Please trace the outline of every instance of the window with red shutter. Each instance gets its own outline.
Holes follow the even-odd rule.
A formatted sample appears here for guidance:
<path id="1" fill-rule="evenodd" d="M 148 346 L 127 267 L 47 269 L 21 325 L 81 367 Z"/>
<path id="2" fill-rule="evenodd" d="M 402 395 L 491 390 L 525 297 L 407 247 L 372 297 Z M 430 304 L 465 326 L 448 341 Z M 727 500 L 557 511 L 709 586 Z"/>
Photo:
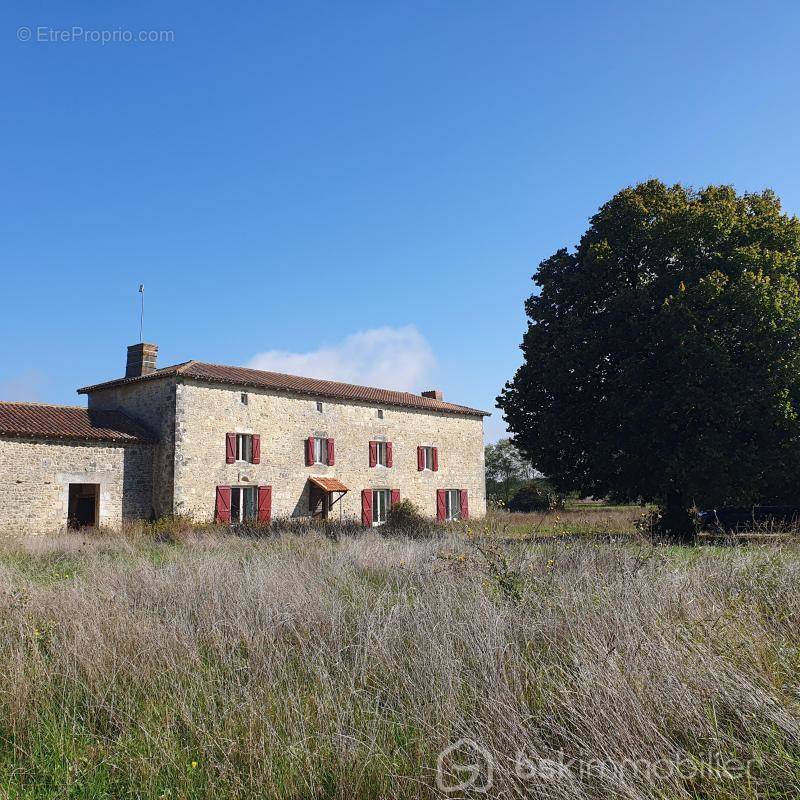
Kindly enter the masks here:
<path id="1" fill-rule="evenodd" d="M 335 458 L 334 439 L 328 437 L 327 442 L 327 463 L 329 466 L 333 466 L 335 462 Z"/>
<path id="2" fill-rule="evenodd" d="M 391 468 L 393 465 L 393 449 L 392 442 L 386 442 L 386 464 L 387 468 Z"/>
<path id="3" fill-rule="evenodd" d="M 432 450 L 433 460 L 432 471 L 437 472 L 439 468 L 438 455 L 438 448 L 433 446 Z"/>
<path id="4" fill-rule="evenodd" d="M 394 508 L 400 501 L 400 491 L 394 488 L 391 492 L 391 508 Z"/>
<path id="5" fill-rule="evenodd" d="M 256 464 L 260 464 L 261 452 L 260 439 L 260 435 L 254 434 L 252 437 L 252 448 L 251 463 Z"/>
<path id="6" fill-rule="evenodd" d="M 216 486 L 216 495 L 215 518 L 217 523 L 224 524 L 229 524 L 231 521 L 231 486 Z"/>
<path id="7" fill-rule="evenodd" d="M 313 436 L 309 436 L 306 442 L 306 462 L 308 466 L 314 465 L 315 461 L 315 455 L 314 451 L 315 439 Z"/>
<path id="8" fill-rule="evenodd" d="M 231 464 L 235 463 L 236 459 L 236 435 L 233 431 L 226 433 L 226 463 Z"/>
<path id="9" fill-rule="evenodd" d="M 372 504 L 373 494 L 371 489 L 366 489 L 362 491 L 361 499 L 362 509 L 362 524 L 366 527 L 372 527 Z"/>
<path id="10" fill-rule="evenodd" d="M 437 521 L 444 522 L 447 518 L 446 495 L 444 489 L 438 489 L 436 495 Z"/>
<path id="11" fill-rule="evenodd" d="M 425 467 L 425 449 L 421 446 L 417 446 L 417 463 L 418 471 L 423 471 Z"/>
<path id="12" fill-rule="evenodd" d="M 259 522 L 265 524 L 269 524 L 271 520 L 272 490 L 272 486 L 258 486 L 257 511 L 257 517 Z"/>
<path id="13" fill-rule="evenodd" d="M 469 518 L 468 498 L 468 494 L 467 490 L 460 490 L 459 494 L 460 508 L 460 519 L 465 520 Z"/>
<path id="14" fill-rule="evenodd" d="M 369 441 L 369 467 L 372 468 L 377 465 L 378 455 L 378 443 L 375 441 Z"/>

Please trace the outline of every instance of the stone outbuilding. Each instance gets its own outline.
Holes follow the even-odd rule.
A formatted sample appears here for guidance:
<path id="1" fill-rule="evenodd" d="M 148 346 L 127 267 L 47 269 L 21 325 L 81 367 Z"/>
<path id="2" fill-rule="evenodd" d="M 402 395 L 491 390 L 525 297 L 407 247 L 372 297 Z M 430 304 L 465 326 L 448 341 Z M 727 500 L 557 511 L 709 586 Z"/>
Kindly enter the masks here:
<path id="1" fill-rule="evenodd" d="M 0 403 L 0 529 L 31 533 L 48 532 L 69 526 L 92 526 L 119 527 L 125 518 L 149 517 L 152 513 L 153 458 L 156 445 L 151 433 L 121 412 L 29 403 Z"/>
<path id="2" fill-rule="evenodd" d="M 0 529 L 42 534 L 70 525 L 119 527 L 124 520 L 177 514 L 219 522 L 268 521 L 276 517 L 354 518 L 369 526 L 383 524 L 392 505 L 408 497 L 426 514 L 443 521 L 485 514 L 483 411 L 446 402 L 439 390 L 415 394 L 192 361 L 157 369 L 157 346 L 140 344 L 129 347 L 125 376 L 78 390 L 88 398 L 88 408 L 0 402 Z"/>

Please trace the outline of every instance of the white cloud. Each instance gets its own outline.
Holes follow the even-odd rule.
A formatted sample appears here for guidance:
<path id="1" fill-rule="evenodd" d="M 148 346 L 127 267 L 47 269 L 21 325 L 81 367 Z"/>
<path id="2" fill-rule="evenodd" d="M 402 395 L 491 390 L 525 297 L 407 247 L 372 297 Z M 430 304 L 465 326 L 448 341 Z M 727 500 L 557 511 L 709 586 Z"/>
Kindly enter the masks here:
<path id="1" fill-rule="evenodd" d="M 338 343 L 322 346 L 316 350 L 304 353 L 295 353 L 277 350 L 263 352 L 254 356 L 246 366 L 257 369 L 404 391 L 418 391 L 430 388 L 427 383 L 435 365 L 435 358 L 428 343 L 414 325 L 399 328 L 385 327 L 353 333 Z"/>
<path id="2" fill-rule="evenodd" d="M 15 376 L 7 378 L 0 378 L 0 401 L 38 401 L 40 394 L 40 390 L 43 382 L 41 373 L 33 370 L 29 370 Z"/>

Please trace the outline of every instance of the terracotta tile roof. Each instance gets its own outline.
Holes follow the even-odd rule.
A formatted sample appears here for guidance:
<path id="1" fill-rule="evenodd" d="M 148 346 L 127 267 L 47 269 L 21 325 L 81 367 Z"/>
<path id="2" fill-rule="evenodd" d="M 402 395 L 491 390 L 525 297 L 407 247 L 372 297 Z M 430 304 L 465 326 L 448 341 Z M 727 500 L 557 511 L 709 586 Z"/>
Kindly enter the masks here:
<path id="1" fill-rule="evenodd" d="M 328 492 L 347 492 L 348 488 L 336 478 L 327 478 L 315 476 L 310 476 L 309 478 L 310 482 L 318 486 Z"/>
<path id="2" fill-rule="evenodd" d="M 211 364 L 195 361 L 190 361 L 163 368 L 144 376 L 118 379 L 78 389 L 78 393 L 88 393 L 101 389 L 172 376 L 180 376 L 201 381 L 281 391 L 321 398 L 329 398 L 369 403 L 378 406 L 396 406 L 455 414 L 478 416 L 490 416 L 489 412 L 450 403 L 416 394 L 283 374 L 246 368 Z"/>
<path id="3" fill-rule="evenodd" d="M 0 436 L 35 438 L 117 442 L 122 443 L 149 442 L 154 440 L 150 433 L 120 412 L 92 410 L 80 407 L 49 405 L 34 403 L 0 402 Z"/>

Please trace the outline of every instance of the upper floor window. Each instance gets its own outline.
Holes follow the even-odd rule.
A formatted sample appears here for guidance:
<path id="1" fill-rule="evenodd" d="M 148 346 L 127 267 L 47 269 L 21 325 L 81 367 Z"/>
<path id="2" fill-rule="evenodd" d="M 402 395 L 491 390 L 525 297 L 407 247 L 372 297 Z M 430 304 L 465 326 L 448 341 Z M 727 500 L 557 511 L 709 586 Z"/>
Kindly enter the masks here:
<path id="1" fill-rule="evenodd" d="M 240 402 L 245 405 L 247 405 L 249 401 L 247 393 L 242 392 L 240 395 Z"/>
<path id="2" fill-rule="evenodd" d="M 379 419 L 383 419 L 384 417 L 384 413 L 383 409 L 377 409 L 377 418 Z"/>
<path id="3" fill-rule="evenodd" d="M 369 464 L 371 468 L 379 465 L 387 467 L 391 467 L 393 462 L 392 443 L 384 441 L 371 441 L 369 444 Z"/>
<path id="4" fill-rule="evenodd" d="M 438 448 L 431 446 L 419 446 L 417 452 L 418 470 L 421 471 L 425 470 L 438 471 Z"/>
<path id="5" fill-rule="evenodd" d="M 316 411 L 320 413 L 324 412 L 323 411 L 323 404 L 321 401 L 317 401 L 316 404 Z"/>
<path id="6" fill-rule="evenodd" d="M 316 436 L 310 436 L 306 442 L 306 461 L 307 465 L 334 465 L 334 439 Z"/>
<path id="7" fill-rule="evenodd" d="M 236 439 L 236 461 L 252 463 L 253 447 L 253 436 L 250 434 L 237 434 Z"/>
<path id="8" fill-rule="evenodd" d="M 231 464 L 239 462 L 256 464 L 260 464 L 260 436 L 257 434 L 246 434 L 230 432 L 226 434 L 226 463 Z"/>

